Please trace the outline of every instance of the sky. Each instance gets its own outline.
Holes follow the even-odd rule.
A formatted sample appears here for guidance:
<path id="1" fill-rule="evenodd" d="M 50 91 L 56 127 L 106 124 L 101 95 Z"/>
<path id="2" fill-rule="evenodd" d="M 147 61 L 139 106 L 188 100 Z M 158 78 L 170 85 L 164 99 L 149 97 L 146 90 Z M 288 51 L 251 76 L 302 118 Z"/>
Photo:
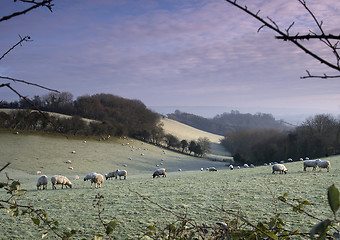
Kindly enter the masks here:
<path id="1" fill-rule="evenodd" d="M 28 13 L 0 23 L 0 56 L 20 40 L 20 36 L 30 35 L 32 41 L 26 42 L 14 49 L 0 61 L 0 76 L 24 80 L 63 92 L 71 92 L 75 101 L 78 96 L 108 93 L 130 99 L 139 99 L 149 108 L 164 114 L 171 113 L 176 109 L 206 117 L 210 117 L 233 110 L 238 110 L 242 113 L 271 113 L 276 118 L 300 124 L 306 117 L 318 114 L 331 114 L 337 117 L 340 113 L 340 79 L 300 79 L 306 75 L 306 69 L 316 75 L 331 74 L 332 71 L 288 42 L 275 39 L 275 32 L 265 28 L 258 31 L 261 24 L 245 13 L 223 0 L 55 0 L 52 13 L 46 8 L 36 9 Z M 238 4 L 245 5 L 255 13 L 260 10 L 259 15 L 264 18 L 270 17 L 283 31 L 294 22 L 294 26 L 290 30 L 290 34 L 314 32 L 318 33 L 318 29 L 312 18 L 297 0 L 238 0 Z M 307 4 L 319 20 L 323 22 L 323 28 L 328 33 L 340 35 L 340 0 L 307 0 Z M 23 95 L 32 98 L 36 95 L 45 96 L 49 91 L 21 83 L 0 79 L 0 84 L 9 82 L 11 86 Z M 0 18 L 27 7 L 30 5 L 7 0 L 1 0 L 0 5 Z M 302 43 L 312 48 L 317 53 L 335 61 L 331 52 L 318 41 L 307 41 Z M 0 90 L 0 100 L 11 101 L 19 100 L 18 95 L 3 86 Z"/>

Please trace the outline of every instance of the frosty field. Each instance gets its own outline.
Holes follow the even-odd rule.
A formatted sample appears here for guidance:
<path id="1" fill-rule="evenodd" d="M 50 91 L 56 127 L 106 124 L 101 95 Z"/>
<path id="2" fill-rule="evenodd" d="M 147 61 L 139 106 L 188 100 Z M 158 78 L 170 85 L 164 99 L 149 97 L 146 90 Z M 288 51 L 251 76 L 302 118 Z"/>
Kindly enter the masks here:
<path id="1" fill-rule="evenodd" d="M 126 139 L 113 139 L 103 142 L 92 139 L 67 138 L 60 136 L 21 134 L 17 135 L 4 131 L 0 135 L 1 166 L 11 161 L 10 166 L 0 173 L 0 182 L 6 181 L 5 171 L 11 178 L 20 179 L 23 189 L 27 189 L 27 193 L 18 199 L 18 203 L 29 204 L 47 211 L 49 218 L 58 219 L 61 229 L 75 229 L 81 231 L 72 239 L 92 239 L 95 233 L 104 233 L 103 228 L 98 220 L 98 212 L 91 204 L 98 193 L 103 195 L 102 205 L 105 209 L 103 216 L 106 221 L 116 220 L 117 226 L 112 235 L 117 239 L 138 239 L 148 226 L 157 223 L 176 222 L 176 217 L 139 196 L 136 192 L 172 211 L 200 223 L 212 224 L 226 219 L 226 215 L 219 209 L 222 207 L 228 210 L 239 210 L 250 220 L 256 222 L 268 219 L 279 212 L 282 218 L 301 230 L 308 231 L 318 221 L 293 212 L 289 207 L 275 200 L 279 196 L 289 192 L 289 198 L 297 198 L 310 201 L 313 205 L 306 207 L 308 212 L 323 219 L 333 217 L 328 206 L 326 192 L 328 187 L 334 183 L 339 189 L 340 185 L 339 169 L 340 164 L 337 156 L 327 158 L 331 163 L 332 167 L 329 173 L 322 171 L 302 171 L 302 162 L 287 163 L 288 175 L 271 174 L 271 166 L 260 166 L 250 169 L 228 170 L 224 163 L 209 161 L 179 154 L 134 140 Z M 4 209 L 0 209 L 2 239 L 39 239 L 41 234 L 30 218 L 20 217 L 14 218 Z M 90 189 L 90 183 L 82 180 L 86 173 L 95 171 L 103 174 L 118 168 L 128 170 L 127 180 L 106 180 L 101 189 Z M 66 175 L 73 182 L 73 188 L 52 190 L 49 182 L 48 190 L 36 191 L 37 171 L 50 177 L 55 174 Z M 157 164 L 168 169 L 168 176 L 153 179 L 151 175 Z M 216 172 L 199 171 L 201 167 L 205 168 L 213 165 L 219 170 Z M 5 190 L 0 189 L 0 199 L 8 197 Z M 56 239 L 51 232 L 46 239 Z M 80 176 L 80 180 L 73 180 L 76 175 Z M 72 164 L 66 164 L 66 160 L 71 160 Z M 73 149 L 77 154 L 72 154 Z M 73 170 L 68 169 L 72 165 Z M 181 172 L 177 171 L 181 167 Z"/>

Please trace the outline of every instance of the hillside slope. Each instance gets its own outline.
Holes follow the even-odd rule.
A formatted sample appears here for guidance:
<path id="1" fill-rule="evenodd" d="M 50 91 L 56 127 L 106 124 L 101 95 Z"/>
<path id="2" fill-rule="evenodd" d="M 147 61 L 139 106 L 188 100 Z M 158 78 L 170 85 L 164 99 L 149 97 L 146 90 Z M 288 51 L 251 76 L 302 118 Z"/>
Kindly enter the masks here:
<path id="1" fill-rule="evenodd" d="M 207 137 L 212 143 L 220 143 L 220 140 L 223 139 L 223 136 L 211 133 L 206 132 L 182 123 L 178 122 L 178 121 L 166 118 L 161 119 L 161 121 L 164 125 L 163 127 L 164 131 L 178 137 L 181 140 L 185 139 L 186 141 L 196 140 L 199 138 Z"/>

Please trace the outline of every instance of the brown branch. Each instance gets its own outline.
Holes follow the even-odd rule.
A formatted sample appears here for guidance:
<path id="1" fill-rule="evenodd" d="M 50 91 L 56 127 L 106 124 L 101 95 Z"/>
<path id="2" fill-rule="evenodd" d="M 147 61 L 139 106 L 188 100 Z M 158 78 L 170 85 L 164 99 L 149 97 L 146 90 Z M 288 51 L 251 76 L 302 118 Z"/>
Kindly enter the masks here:
<path id="1" fill-rule="evenodd" d="M 23 80 L 21 80 L 9 77 L 0 76 L 0 79 L 4 79 L 14 81 L 12 82 L 16 82 L 25 83 L 26 84 L 35 86 L 46 90 L 58 93 L 60 93 L 59 91 L 54 89 L 48 88 L 38 84 L 33 83 Z M 8 85 L 6 84 L 1 84 L 6 86 Z"/>
<path id="2" fill-rule="evenodd" d="M 301 79 L 314 78 L 328 79 L 331 78 L 340 78 L 340 75 L 326 75 L 328 74 L 320 75 L 315 75 L 309 74 L 311 73 L 307 70 L 306 69 L 307 75 L 308 76 L 304 76 L 300 77 Z"/>
<path id="3" fill-rule="evenodd" d="M 313 19 L 323 36 L 325 33 L 322 27 L 323 22 L 321 21 L 320 23 L 314 14 L 309 8 L 306 3 L 305 0 L 298 0 L 304 7 L 306 10 L 310 15 Z M 340 57 L 336 49 L 336 46 L 332 46 L 334 45 L 328 40 L 330 39 L 327 38 L 323 39 L 319 39 L 326 44 L 326 46 L 330 47 L 332 50 L 334 55 L 335 55 L 337 63 L 338 68 L 340 67 L 339 63 Z"/>
<path id="4" fill-rule="evenodd" d="M 40 2 L 36 2 L 35 0 L 20 0 L 21 2 L 34 4 L 34 5 L 22 11 L 12 13 L 11 15 L 5 16 L 0 19 L 0 22 L 8 20 L 14 17 L 28 13 L 30 11 L 40 7 L 47 7 L 52 13 L 52 7 L 55 5 L 51 3 L 54 0 L 44 0 Z"/>
<path id="5" fill-rule="evenodd" d="M 16 207 L 24 208 L 30 211 L 32 215 L 33 212 L 38 218 L 44 222 L 53 233 L 61 239 L 64 239 L 62 235 L 57 232 L 55 228 L 51 223 L 51 222 L 46 219 L 44 214 L 40 212 L 44 211 L 39 209 L 34 209 L 34 207 L 29 205 L 23 205 L 19 204 L 15 201 L 12 202 L 8 200 L 1 200 L 0 198 L 0 202 L 5 203 L 11 206 Z"/>
<path id="6" fill-rule="evenodd" d="M 0 61 L 11 51 L 16 47 L 19 45 L 21 45 L 22 42 L 27 41 L 31 41 L 30 38 L 30 36 L 25 36 L 23 39 L 19 34 L 20 39 L 21 40 L 14 45 L 0 57 Z"/>
<path id="7" fill-rule="evenodd" d="M 245 7 L 243 7 L 235 2 L 237 1 L 235 0 L 227 0 L 225 1 L 240 9 L 257 20 L 263 24 L 258 30 L 258 31 L 264 27 L 267 27 L 271 29 L 277 33 L 281 36 L 294 44 L 303 51 L 307 54 L 311 56 L 315 59 L 316 59 L 330 68 L 340 71 L 340 66 L 339 68 L 338 60 L 336 65 L 321 57 L 298 42 L 297 39 L 293 39 L 289 38 L 289 35 L 281 31 L 278 26 L 272 19 L 268 18 L 271 23 L 268 22 L 254 13 L 249 10 Z M 299 0 L 305 7 L 306 8 L 307 6 L 303 0 Z M 320 29 L 321 27 L 322 29 L 322 24 L 321 24 L 316 21 Z M 307 7 L 307 9 L 311 14 L 311 12 Z M 312 15 L 315 19 L 316 19 L 314 15 Z M 332 47 L 334 53 L 334 46 L 333 48 Z M 322 33 L 324 34 L 323 30 Z"/>
<path id="8" fill-rule="evenodd" d="M 0 85 L 0 87 L 5 86 L 7 87 L 15 93 L 21 98 L 25 100 L 28 103 L 44 117 L 47 121 L 53 125 L 53 127 L 67 138 L 69 137 L 65 135 L 64 135 L 63 131 L 53 122 L 47 117 L 45 113 L 40 110 L 38 106 L 37 106 L 28 98 L 22 95 L 17 91 L 13 88 L 11 87 L 9 83 L 5 84 Z"/>
<path id="9" fill-rule="evenodd" d="M 340 35 L 334 35 L 330 34 L 326 35 L 324 34 L 316 35 L 306 34 L 308 35 L 304 35 L 288 36 L 278 36 L 274 37 L 277 39 L 281 39 L 286 41 L 289 40 L 302 40 L 319 39 L 329 39 L 340 40 Z"/>
<path id="10" fill-rule="evenodd" d="M 146 200 L 157 206 L 163 210 L 168 212 L 172 214 L 183 221 L 187 222 L 188 223 L 197 230 L 198 233 L 201 234 L 199 231 L 199 226 L 193 222 L 184 217 L 180 215 L 179 215 L 171 210 L 166 208 L 163 206 L 155 202 L 149 198 L 142 195 L 136 191 L 130 189 L 128 190 L 135 193 L 139 196 L 144 200 Z"/>
<path id="11" fill-rule="evenodd" d="M 6 168 L 12 163 L 8 162 L 5 166 L 0 169 L 0 172 L 4 170 Z"/>

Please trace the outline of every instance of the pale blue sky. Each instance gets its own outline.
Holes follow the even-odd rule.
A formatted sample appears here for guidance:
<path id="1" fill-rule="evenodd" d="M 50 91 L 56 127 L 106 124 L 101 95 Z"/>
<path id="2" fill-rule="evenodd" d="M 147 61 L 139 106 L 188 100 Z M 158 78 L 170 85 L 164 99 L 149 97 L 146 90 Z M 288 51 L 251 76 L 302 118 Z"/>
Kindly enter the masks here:
<path id="1" fill-rule="evenodd" d="M 108 93 L 131 99 L 139 99 L 148 107 L 160 109 L 171 106 L 197 107 L 191 109 L 216 109 L 218 114 L 234 109 L 242 111 L 271 113 L 279 118 L 288 114 L 313 113 L 331 113 L 336 115 L 340 113 L 340 79 L 300 79 L 307 69 L 316 74 L 322 74 L 329 70 L 290 44 L 276 39 L 273 32 L 266 29 L 256 33 L 261 24 L 223 0 L 137 0 L 56 0 L 52 13 L 45 8 L 38 9 L 0 24 L 0 51 L 1 55 L 20 39 L 18 35 L 30 35 L 33 41 L 25 43 L 13 51 L 0 62 L 0 75 L 29 81 L 62 91 L 69 91 L 76 97 L 87 94 Z M 292 32 L 306 33 L 310 30 L 317 31 L 313 21 L 297 0 L 278 0 L 272 1 L 256 0 L 238 1 L 256 12 L 261 9 L 260 15 L 265 18 L 269 15 L 283 30 L 295 21 Z M 324 29 L 334 34 L 340 34 L 339 22 L 340 2 L 336 0 L 311 0 L 307 2 L 318 18 L 324 21 Z M 48 91 L 16 83 L 10 84 L 25 96 L 44 95 Z M 0 17 L 7 15 L 20 7 L 11 0 L 1 0 L 0 5 Z M 3 87 L 0 91 L 0 99 L 10 101 L 17 100 L 18 96 Z M 318 44 L 314 44 L 319 53 L 325 54 Z"/>

